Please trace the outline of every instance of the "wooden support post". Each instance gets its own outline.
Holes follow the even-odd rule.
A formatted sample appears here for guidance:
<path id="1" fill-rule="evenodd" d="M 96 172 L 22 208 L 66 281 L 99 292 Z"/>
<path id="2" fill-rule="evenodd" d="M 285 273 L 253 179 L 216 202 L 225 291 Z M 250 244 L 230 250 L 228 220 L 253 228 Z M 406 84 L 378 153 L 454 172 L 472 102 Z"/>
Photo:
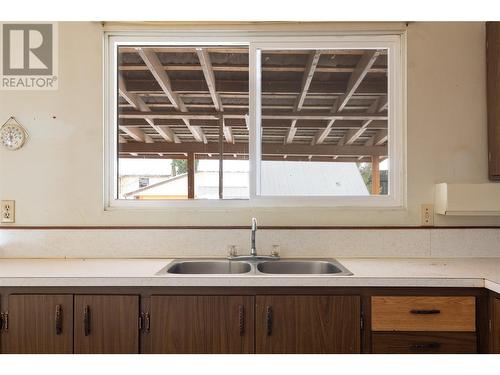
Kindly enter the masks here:
<path id="1" fill-rule="evenodd" d="M 195 195 L 195 180 L 194 182 L 195 176 L 195 155 L 193 152 L 189 152 L 187 158 L 187 163 L 188 185 L 188 199 L 194 199 Z"/>
<path id="2" fill-rule="evenodd" d="M 379 161 L 379 157 L 377 156 L 373 156 L 371 157 L 372 161 L 372 190 L 371 194 L 374 195 L 379 195 L 380 193 L 380 176 Z"/>

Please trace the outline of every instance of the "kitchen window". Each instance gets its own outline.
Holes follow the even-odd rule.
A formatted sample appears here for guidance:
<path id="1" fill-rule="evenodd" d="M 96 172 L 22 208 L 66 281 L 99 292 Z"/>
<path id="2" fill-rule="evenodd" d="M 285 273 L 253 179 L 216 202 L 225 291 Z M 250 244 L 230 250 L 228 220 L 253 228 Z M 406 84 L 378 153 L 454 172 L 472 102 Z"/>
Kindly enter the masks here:
<path id="1" fill-rule="evenodd" d="M 106 148 L 105 159 L 107 207 L 326 206 L 403 207 L 405 193 L 405 63 L 403 33 L 353 35 L 277 36 L 271 33 L 212 35 L 165 31 L 158 35 L 121 33 L 106 33 Z"/>

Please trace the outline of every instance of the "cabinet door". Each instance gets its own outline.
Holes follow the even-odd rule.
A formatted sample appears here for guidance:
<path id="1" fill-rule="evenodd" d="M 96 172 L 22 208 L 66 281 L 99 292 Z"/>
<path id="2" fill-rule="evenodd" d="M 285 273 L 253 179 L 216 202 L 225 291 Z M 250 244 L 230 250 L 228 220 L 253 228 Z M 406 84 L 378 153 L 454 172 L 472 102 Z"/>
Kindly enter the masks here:
<path id="1" fill-rule="evenodd" d="M 493 307 L 492 326 L 493 330 L 492 335 L 493 335 L 492 339 L 493 347 L 493 353 L 498 354 L 500 354 L 500 297 L 497 297 L 492 299 Z"/>
<path id="2" fill-rule="evenodd" d="M 254 297 L 244 296 L 151 296 L 151 323 L 152 349 L 153 353 L 200 353 L 204 354 L 215 353 L 253 353 L 254 311 Z"/>
<path id="3" fill-rule="evenodd" d="M 4 353 L 13 354 L 64 354 L 73 352 L 73 295 L 9 295 L 8 300 L 8 325 L 4 328 L 2 344 Z"/>
<path id="4" fill-rule="evenodd" d="M 257 296 L 256 303 L 256 353 L 360 353 L 360 296 L 271 296 Z"/>
<path id="5" fill-rule="evenodd" d="M 82 354 L 131 354 L 138 353 L 139 349 L 139 327 L 138 323 L 139 315 L 139 297 L 127 295 L 75 295 L 75 314 L 74 337 L 75 353 Z"/>
<path id="6" fill-rule="evenodd" d="M 488 22 L 486 25 L 486 40 L 487 46 L 486 50 L 487 70 L 487 106 L 488 128 L 488 150 L 489 176 L 490 180 L 500 180 L 500 22 Z"/>

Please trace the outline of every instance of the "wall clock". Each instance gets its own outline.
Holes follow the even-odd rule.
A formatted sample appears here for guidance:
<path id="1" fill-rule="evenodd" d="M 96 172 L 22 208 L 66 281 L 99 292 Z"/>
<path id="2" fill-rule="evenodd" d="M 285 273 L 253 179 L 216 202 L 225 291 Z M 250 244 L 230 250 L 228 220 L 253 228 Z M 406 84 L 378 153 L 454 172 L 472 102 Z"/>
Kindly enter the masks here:
<path id="1" fill-rule="evenodd" d="M 28 138 L 28 134 L 24 127 L 16 121 L 14 117 L 12 117 L 0 127 L 0 143 L 5 149 L 10 150 L 15 150 L 20 149 L 24 145 Z"/>

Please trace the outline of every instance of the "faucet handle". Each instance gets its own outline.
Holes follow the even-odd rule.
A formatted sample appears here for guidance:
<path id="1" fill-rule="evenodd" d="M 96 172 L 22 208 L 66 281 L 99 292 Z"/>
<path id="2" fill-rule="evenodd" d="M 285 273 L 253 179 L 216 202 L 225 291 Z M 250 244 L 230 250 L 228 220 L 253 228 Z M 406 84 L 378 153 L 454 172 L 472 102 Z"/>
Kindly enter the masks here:
<path id="1" fill-rule="evenodd" d="M 227 253 L 228 257 L 236 257 L 237 255 L 237 247 L 234 245 L 229 245 L 228 248 Z"/>
<path id="2" fill-rule="evenodd" d="M 280 246 L 278 245 L 272 245 L 272 247 L 271 256 L 275 257 L 279 257 L 280 255 Z"/>

